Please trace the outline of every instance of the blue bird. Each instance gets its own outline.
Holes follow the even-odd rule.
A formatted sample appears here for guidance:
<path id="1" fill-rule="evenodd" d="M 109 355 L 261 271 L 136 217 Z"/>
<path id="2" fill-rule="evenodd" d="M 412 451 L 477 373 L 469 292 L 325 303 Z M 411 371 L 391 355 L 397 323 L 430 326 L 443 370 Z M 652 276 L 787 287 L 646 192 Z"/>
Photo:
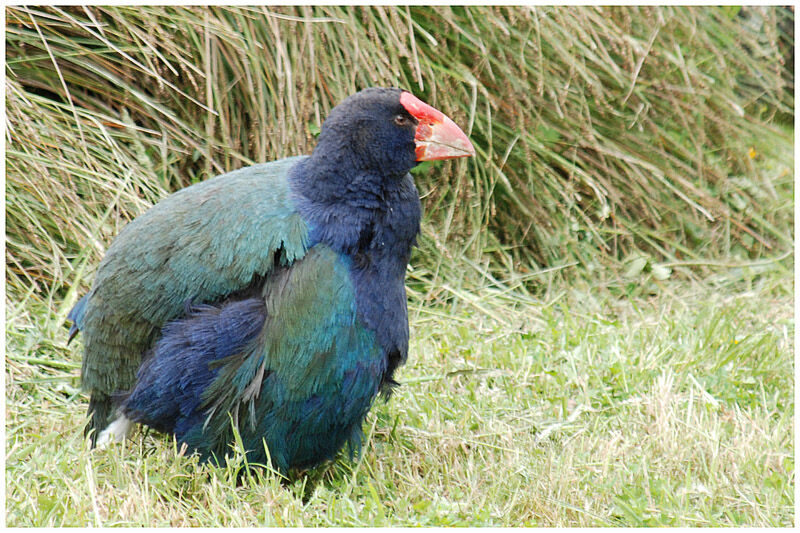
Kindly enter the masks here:
<path id="1" fill-rule="evenodd" d="M 205 459 L 222 460 L 239 432 L 250 463 L 271 463 L 279 471 L 312 467 L 332 457 L 347 444 L 352 452 L 360 448 L 363 421 L 377 395 L 391 391 L 394 371 L 407 359 L 409 335 L 404 276 L 419 229 L 421 210 L 418 193 L 409 171 L 420 161 L 472 156 L 475 148 L 452 120 L 408 92 L 394 88 L 369 88 L 350 96 L 333 109 L 325 121 L 312 154 L 242 168 L 176 192 L 127 225 L 113 241 L 99 267 L 92 288 L 70 311 L 70 340 L 81 330 L 84 340 L 82 387 L 90 393 L 87 432 L 97 446 L 124 439 L 137 422 L 169 434 Z"/>

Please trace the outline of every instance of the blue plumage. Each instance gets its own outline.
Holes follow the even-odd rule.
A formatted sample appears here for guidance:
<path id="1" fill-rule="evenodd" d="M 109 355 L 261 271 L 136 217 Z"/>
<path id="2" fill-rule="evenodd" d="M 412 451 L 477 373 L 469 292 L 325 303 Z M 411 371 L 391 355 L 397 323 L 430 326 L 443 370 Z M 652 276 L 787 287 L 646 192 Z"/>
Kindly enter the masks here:
<path id="1" fill-rule="evenodd" d="M 362 423 L 379 391 L 389 392 L 395 369 L 406 360 L 409 340 L 404 275 L 419 228 L 421 209 L 417 191 L 408 171 L 426 155 L 420 143 L 443 143 L 429 159 L 467 156 L 472 149 L 462 132 L 440 113 L 398 89 L 368 89 L 349 98 L 330 113 L 311 156 L 286 159 L 242 169 L 177 192 L 128 225 L 110 247 L 91 290 L 70 313 L 72 337 L 80 328 L 86 336 L 82 383 L 91 392 L 89 432 L 101 441 L 119 438 L 132 420 L 172 434 L 203 458 L 221 460 L 233 441 L 233 430 L 239 431 L 250 461 L 264 464 L 268 456 L 279 470 L 309 467 L 331 458 L 347 443 L 352 453 L 360 449 Z"/>
<path id="2" fill-rule="evenodd" d="M 173 432 L 180 436 L 196 423 L 203 423 L 202 414 L 199 410 L 203 393 L 216 377 L 219 368 L 212 364 L 237 354 L 248 348 L 248 343 L 253 343 L 263 326 L 266 315 L 263 299 L 251 298 L 218 306 L 202 305 L 190 308 L 186 316 L 167 324 L 162 331 L 162 335 L 142 364 L 137 374 L 137 384 L 129 394 L 123 395 L 123 411 L 129 419 L 145 422 L 158 431 Z"/>

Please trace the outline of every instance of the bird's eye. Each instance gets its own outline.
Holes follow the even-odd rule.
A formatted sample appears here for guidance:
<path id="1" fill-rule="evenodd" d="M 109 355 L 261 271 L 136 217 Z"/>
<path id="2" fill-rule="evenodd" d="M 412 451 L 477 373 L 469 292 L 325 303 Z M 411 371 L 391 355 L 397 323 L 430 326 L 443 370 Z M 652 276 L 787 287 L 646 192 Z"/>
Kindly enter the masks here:
<path id="1" fill-rule="evenodd" d="M 394 120 L 395 124 L 399 126 L 404 126 L 408 124 L 409 123 L 408 118 L 403 115 L 395 115 Z"/>

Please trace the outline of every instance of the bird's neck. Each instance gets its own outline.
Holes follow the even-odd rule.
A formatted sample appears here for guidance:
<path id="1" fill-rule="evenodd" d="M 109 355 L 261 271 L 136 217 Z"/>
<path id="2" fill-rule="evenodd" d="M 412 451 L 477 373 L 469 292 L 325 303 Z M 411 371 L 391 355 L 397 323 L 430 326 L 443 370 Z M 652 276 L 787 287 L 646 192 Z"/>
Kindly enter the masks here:
<path id="1" fill-rule="evenodd" d="M 353 257 L 369 253 L 380 253 L 378 239 L 386 238 L 385 231 L 390 229 L 392 254 L 404 258 L 403 269 L 419 228 L 420 211 L 418 194 L 409 175 L 383 175 L 377 171 L 331 157 L 317 157 L 313 155 L 291 169 L 289 179 L 293 199 L 297 209 L 310 226 L 310 242 L 323 242 L 339 253 Z"/>

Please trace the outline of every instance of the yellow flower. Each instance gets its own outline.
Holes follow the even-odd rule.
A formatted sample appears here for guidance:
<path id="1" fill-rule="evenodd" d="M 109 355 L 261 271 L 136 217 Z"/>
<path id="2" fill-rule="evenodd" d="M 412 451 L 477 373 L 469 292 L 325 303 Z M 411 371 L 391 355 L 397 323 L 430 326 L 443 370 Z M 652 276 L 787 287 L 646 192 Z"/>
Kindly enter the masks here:
<path id="1" fill-rule="evenodd" d="M 756 157 L 757 153 L 753 147 L 750 147 L 749 151 L 748 152 L 748 156 L 752 159 L 754 159 Z"/>

